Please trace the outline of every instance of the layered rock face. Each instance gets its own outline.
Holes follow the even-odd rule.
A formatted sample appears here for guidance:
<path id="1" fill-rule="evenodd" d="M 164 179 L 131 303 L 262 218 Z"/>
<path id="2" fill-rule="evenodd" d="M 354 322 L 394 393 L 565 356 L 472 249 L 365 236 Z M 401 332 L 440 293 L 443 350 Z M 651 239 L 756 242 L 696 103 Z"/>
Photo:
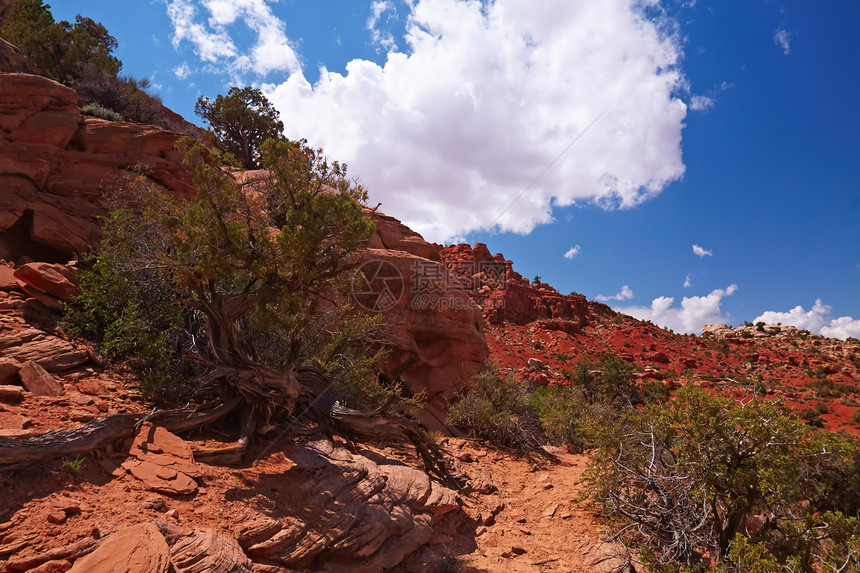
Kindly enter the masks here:
<path id="1" fill-rule="evenodd" d="M 0 74 L 0 260 L 17 261 L 23 257 L 44 262 L 64 262 L 72 256 L 82 253 L 99 238 L 98 219 L 107 212 L 110 199 L 132 179 L 142 177 L 174 193 L 189 194 L 193 192 L 191 177 L 181 164 L 181 157 L 174 147 L 180 135 L 154 127 L 81 117 L 74 91 L 47 78 L 25 74 Z"/>
<path id="2" fill-rule="evenodd" d="M 466 244 L 454 245 L 441 249 L 440 256 L 454 273 L 471 283 L 468 292 L 483 310 L 484 316 L 491 325 L 506 322 L 517 324 L 537 323 L 541 328 L 576 333 L 589 323 L 594 313 L 605 313 L 608 308 L 588 302 L 585 296 L 579 294 L 563 295 L 545 283 L 534 285 L 513 270 L 513 263 L 500 254 L 491 255 L 486 245 L 478 242 L 473 248 Z"/>

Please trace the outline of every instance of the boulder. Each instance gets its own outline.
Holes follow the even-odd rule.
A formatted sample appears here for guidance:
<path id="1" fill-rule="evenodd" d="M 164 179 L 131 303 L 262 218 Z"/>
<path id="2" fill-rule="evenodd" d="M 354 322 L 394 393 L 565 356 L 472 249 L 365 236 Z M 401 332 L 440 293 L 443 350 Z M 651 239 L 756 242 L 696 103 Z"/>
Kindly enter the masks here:
<path id="1" fill-rule="evenodd" d="M 51 336 L 37 329 L 28 329 L 12 335 L 4 336 L 0 341 L 0 359 L 4 358 L 16 360 L 20 364 L 31 360 L 49 372 L 60 372 L 65 371 L 85 363 L 90 359 L 86 351 L 79 350 L 70 343 L 57 337 Z"/>
<path id="2" fill-rule="evenodd" d="M 0 384 L 5 384 L 13 380 L 17 379 L 17 375 L 21 367 L 21 363 L 13 358 L 4 357 L 0 357 Z"/>
<path id="3" fill-rule="evenodd" d="M 68 265 L 33 262 L 24 265 L 14 271 L 14 276 L 26 286 L 64 301 L 70 301 L 78 292 L 76 276 L 76 269 Z"/>
<path id="4" fill-rule="evenodd" d="M 711 334 L 717 336 L 724 336 L 733 329 L 725 324 L 706 324 L 703 326 L 702 335 Z"/>
<path id="5" fill-rule="evenodd" d="M 64 394 L 64 389 L 61 383 L 44 369 L 36 363 L 31 361 L 26 361 L 22 366 L 18 374 L 25 389 L 37 396 L 58 396 Z"/>
<path id="6" fill-rule="evenodd" d="M 481 310 L 471 299 L 468 293 L 461 290 L 429 290 L 417 288 L 415 272 L 442 276 L 446 274 L 444 265 L 406 252 L 381 249 L 368 249 L 364 255 L 367 261 L 384 265 L 388 275 L 383 282 L 369 285 L 370 292 L 381 296 L 383 285 L 392 285 L 392 302 L 379 306 L 380 299 L 357 299 L 368 309 L 381 311 L 389 329 L 389 337 L 393 344 L 384 366 L 387 375 L 394 379 L 401 379 L 413 394 L 425 390 L 427 394 L 427 411 L 418 414 L 419 418 L 432 429 L 444 429 L 444 410 L 456 391 L 470 380 L 473 375 L 482 368 L 488 357 L 489 351 L 483 329 Z"/>
<path id="7" fill-rule="evenodd" d="M 170 561 L 170 551 L 166 541 L 155 525 L 151 523 L 143 523 L 122 529 L 106 538 L 95 551 L 75 562 L 70 572 L 75 573 L 166 573 L 172 569 Z"/>
<path id="8" fill-rule="evenodd" d="M 15 269 L 5 264 L 0 263 L 0 290 L 11 290 L 19 288 L 18 282 L 14 275 Z"/>
<path id="9" fill-rule="evenodd" d="M 374 210 L 372 214 L 372 219 L 376 227 L 376 231 L 370 242 L 370 248 L 403 251 L 419 257 L 434 261 L 440 261 L 440 245 L 429 243 L 419 234 L 412 230 L 395 218 Z M 371 212 L 367 209 L 366 214 Z"/>

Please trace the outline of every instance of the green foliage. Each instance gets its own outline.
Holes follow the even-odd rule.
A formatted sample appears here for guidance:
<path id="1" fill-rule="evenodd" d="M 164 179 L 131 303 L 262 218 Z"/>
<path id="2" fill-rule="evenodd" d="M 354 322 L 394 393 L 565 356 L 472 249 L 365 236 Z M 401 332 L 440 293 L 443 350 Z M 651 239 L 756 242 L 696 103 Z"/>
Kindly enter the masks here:
<path id="1" fill-rule="evenodd" d="M 582 391 L 584 399 L 590 403 L 601 403 L 623 407 L 631 407 L 642 402 L 639 390 L 633 382 L 635 375 L 635 367 L 614 354 L 607 353 L 594 362 L 587 360 L 581 360 L 576 363 L 573 370 L 562 371 L 568 378 L 571 385 L 577 387 Z"/>
<path id="2" fill-rule="evenodd" d="M 278 139 L 282 137 L 283 125 L 279 118 L 279 114 L 259 89 L 248 87 L 231 87 L 226 96 L 220 94 L 213 100 L 201 95 L 195 106 L 195 113 L 205 121 L 221 142 L 225 150 L 235 156 L 245 169 L 256 169 L 262 166 L 262 145 L 268 139 Z"/>
<path id="3" fill-rule="evenodd" d="M 118 210 L 111 213 L 105 223 L 105 238 L 89 260 L 90 268 L 80 274 L 80 293 L 66 311 L 65 326 L 72 333 L 94 337 L 101 342 L 101 350 L 107 358 L 118 361 L 128 361 L 141 377 L 141 391 L 152 399 L 177 399 L 188 391 L 179 383 L 188 370 L 181 360 L 181 349 L 199 332 L 199 320 L 182 303 L 171 276 L 164 267 L 150 263 L 141 253 L 163 251 L 164 244 L 160 237 L 150 231 L 139 217 L 126 210 Z"/>
<path id="4" fill-rule="evenodd" d="M 63 458 L 63 467 L 67 469 L 74 474 L 80 473 L 83 469 L 87 458 L 79 455 L 72 458 Z"/>
<path id="5" fill-rule="evenodd" d="M 538 419 L 532 407 L 529 387 L 517 382 L 512 375 L 501 377 L 494 366 L 489 366 L 473 378 L 469 392 L 463 396 L 448 409 L 448 416 L 451 422 L 476 436 L 498 446 L 509 447 L 524 451 L 532 450 L 543 444 L 544 440 Z"/>
<path id="6" fill-rule="evenodd" d="M 812 547 L 821 527 L 806 524 L 815 510 L 856 509 L 857 499 L 857 447 L 832 434 L 814 432 L 779 404 L 756 398 L 742 403 L 728 397 L 714 396 L 691 384 L 683 386 L 667 405 L 629 411 L 603 442 L 587 473 L 588 492 L 600 503 L 629 544 L 645 546 L 653 556 L 652 571 L 689 570 L 708 553 L 717 562 L 729 554 L 730 544 L 743 531 L 748 520 L 761 515 L 766 521 L 755 540 L 765 543 L 765 547 L 782 565 L 806 543 L 808 550 L 797 571 L 808 571 L 814 555 L 821 555 L 821 547 Z M 766 565 L 769 559 L 757 546 L 735 551 L 739 564 L 751 560 Z M 734 570 L 750 571 L 748 564 Z"/>
<path id="7" fill-rule="evenodd" d="M 88 115 L 111 121 L 122 121 L 122 115 L 115 111 L 97 103 L 91 103 L 81 107 L 81 111 L 84 115 Z"/>
<path id="8" fill-rule="evenodd" d="M 186 140 L 181 143 L 199 192 L 193 200 L 185 200 L 144 189 L 129 194 L 143 211 L 142 215 L 121 210 L 111 214 L 105 225 L 105 238 L 94 256 L 92 270 L 83 274 L 81 294 L 67 314 L 70 327 L 99 339 L 107 356 L 131 360 L 144 374 L 144 384 L 156 395 L 180 396 L 186 389 L 180 382 L 191 368 L 182 356 L 185 349 L 218 362 L 249 362 L 278 367 L 299 362 L 316 365 L 331 375 L 351 406 L 377 405 L 396 389 L 380 389 L 370 383 L 372 363 L 379 358 L 384 339 L 378 319 L 350 315 L 350 308 L 332 303 L 334 293 L 349 286 L 349 272 L 357 265 L 357 250 L 367 244 L 374 224 L 361 213 L 365 190 L 346 181 L 345 166 L 325 161 L 320 151 L 307 148 L 303 142 L 277 142 L 264 146 L 264 162 L 273 175 L 253 189 L 242 189 L 221 173 L 216 156 L 207 159 L 202 145 Z"/>
<path id="9" fill-rule="evenodd" d="M 667 403 L 671 397 L 671 388 L 669 385 L 657 380 L 648 380 L 642 384 L 641 391 L 645 405 L 654 404 L 658 405 Z"/>
<path id="10" fill-rule="evenodd" d="M 549 443 L 559 446 L 566 445 L 576 451 L 581 452 L 594 446 L 599 440 L 604 428 L 612 425 L 613 410 L 601 404 L 592 404 L 586 401 L 580 389 L 573 387 L 550 387 L 546 388 L 536 388 L 532 391 L 531 400 L 532 407 L 541 424 L 541 428 Z"/>
<path id="11" fill-rule="evenodd" d="M 108 33 L 103 25 L 85 17 L 78 15 L 74 24 L 65 21 L 55 22 L 49 6 L 40 0 L 19 0 L 2 24 L 0 36 L 18 47 L 50 77 L 67 85 L 78 77 L 84 64 L 89 64 L 116 76 L 123 64 L 112 54 L 117 46 L 116 39 Z"/>

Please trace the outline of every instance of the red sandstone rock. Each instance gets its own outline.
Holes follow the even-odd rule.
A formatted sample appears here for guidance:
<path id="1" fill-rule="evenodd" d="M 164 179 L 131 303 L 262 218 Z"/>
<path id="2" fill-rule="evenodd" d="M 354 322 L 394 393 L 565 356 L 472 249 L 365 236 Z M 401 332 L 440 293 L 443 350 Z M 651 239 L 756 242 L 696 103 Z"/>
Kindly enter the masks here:
<path id="1" fill-rule="evenodd" d="M 9 73 L 20 73 L 33 74 L 38 73 L 38 69 L 35 64 L 15 46 L 0 38 L 0 72 Z M 2 21 L 2 14 L 0 14 L 0 21 Z"/>
<path id="2" fill-rule="evenodd" d="M 12 359 L 20 363 L 33 361 L 49 372 L 59 372 L 71 369 L 87 362 L 90 358 L 85 351 L 77 349 L 67 341 L 48 335 L 38 329 L 29 329 L 13 335 L 3 337 L 0 341 L 0 358 Z"/>
<path id="3" fill-rule="evenodd" d="M 419 234 L 410 229 L 395 218 L 376 211 L 371 218 L 376 226 L 376 233 L 372 238 L 369 246 L 373 249 L 383 249 L 403 251 L 419 257 L 434 261 L 440 261 L 440 245 L 429 243 Z"/>
<path id="4" fill-rule="evenodd" d="M 64 301 L 69 301 L 76 295 L 78 290 L 76 278 L 76 270 L 68 265 L 41 263 L 28 263 L 15 270 L 14 276 L 25 285 Z"/>
<path id="5" fill-rule="evenodd" d="M 402 288 L 398 290 L 396 304 L 383 312 L 394 346 L 385 363 L 385 370 L 393 379 L 402 379 L 410 390 L 415 393 L 427 390 L 427 415 L 418 414 L 422 421 L 437 430 L 444 425 L 444 410 L 457 388 L 467 383 L 486 361 L 489 352 L 483 332 L 483 321 L 480 309 L 463 290 L 427 290 L 414 288 L 413 279 L 417 264 L 420 272 L 445 273 L 444 267 L 440 264 L 405 252 L 380 249 L 367 249 L 367 260 L 382 261 L 391 266 L 392 271 L 403 280 Z"/>
<path id="6" fill-rule="evenodd" d="M 17 375 L 21 367 L 21 363 L 15 359 L 3 357 L 0 357 L 0 384 L 6 383 L 14 379 L 17 379 Z"/>
<path id="7" fill-rule="evenodd" d="M 169 495 L 187 495 L 196 491 L 197 485 L 191 476 L 198 476 L 198 471 L 194 463 L 191 448 L 186 442 L 163 428 L 146 423 L 140 429 L 129 452 L 129 458 L 121 466 L 147 486 L 151 490 Z"/>
<path id="8" fill-rule="evenodd" d="M 155 183 L 174 193 L 185 195 L 193 193 L 192 179 L 174 146 L 180 135 L 154 127 L 90 118 L 82 119 L 77 104 L 77 96 L 73 91 L 46 78 L 24 74 L 0 74 L 0 232 L 8 229 L 30 212 L 33 220 L 24 220 L 33 241 L 69 255 L 80 253 L 99 239 L 97 221 L 108 209 L 108 196 L 129 179 L 143 173 Z M 0 257 L 9 256 L 2 242 L 10 240 L 0 234 Z"/>
<path id="9" fill-rule="evenodd" d="M 14 276 L 15 269 L 4 264 L 0 264 L 0 290 L 12 290 L 18 288 L 17 280 Z"/>
<path id="10" fill-rule="evenodd" d="M 26 434 L 25 428 L 31 424 L 30 420 L 21 414 L 6 411 L 0 408 L 0 436 L 9 437 L 18 436 Z"/>
<path id="11" fill-rule="evenodd" d="M 64 390 L 62 385 L 50 374 L 35 362 L 29 361 L 23 364 L 18 374 L 25 389 L 37 396 L 58 396 L 63 394 Z"/>
<path id="12" fill-rule="evenodd" d="M 172 561 L 179 573 L 250 573 L 253 565 L 251 561 L 242 550 L 237 540 L 223 533 L 211 529 L 191 531 L 179 538 L 171 547 Z"/>
<path id="13" fill-rule="evenodd" d="M 110 536 L 94 551 L 85 557 L 76 561 L 70 571 L 74 573 L 167 573 L 170 569 L 170 551 L 164 538 L 154 524 L 146 523 L 125 528 Z"/>
<path id="14" fill-rule="evenodd" d="M 23 397 L 23 388 L 19 386 L 9 385 L 0 385 L 0 401 L 5 402 L 19 402 Z"/>

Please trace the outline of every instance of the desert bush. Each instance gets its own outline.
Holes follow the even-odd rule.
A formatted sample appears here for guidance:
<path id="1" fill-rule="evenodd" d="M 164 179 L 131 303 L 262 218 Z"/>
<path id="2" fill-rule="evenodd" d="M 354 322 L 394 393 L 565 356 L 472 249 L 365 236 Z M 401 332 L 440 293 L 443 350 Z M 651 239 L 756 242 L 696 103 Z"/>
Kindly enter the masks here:
<path id="1" fill-rule="evenodd" d="M 580 389 L 585 400 L 591 403 L 600 402 L 609 405 L 629 408 L 643 401 L 639 390 L 633 382 L 635 371 L 635 367 L 614 354 L 608 353 L 603 355 L 596 361 L 584 359 L 577 362 L 572 370 L 563 370 L 571 385 Z"/>
<path id="2" fill-rule="evenodd" d="M 616 412 L 610 407 L 603 404 L 592 404 L 585 400 L 580 389 L 573 387 L 549 387 L 547 388 L 536 388 L 532 391 L 531 400 L 532 407 L 539 420 L 543 433 L 550 444 L 558 446 L 567 445 L 575 451 L 581 452 L 595 446 L 599 441 L 602 433 L 606 427 L 611 427 L 611 421 Z"/>
<path id="3" fill-rule="evenodd" d="M 817 511 L 852 508 L 856 503 L 857 447 L 832 434 L 812 431 L 781 405 L 756 398 L 742 403 L 729 397 L 714 396 L 688 383 L 666 406 L 627 411 L 613 435 L 601 445 L 587 472 L 587 487 L 591 497 L 600 503 L 616 532 L 631 546 L 642 546 L 650 557 L 650 568 L 655 571 L 708 570 L 707 566 L 728 563 L 732 543 L 753 518 L 763 522 L 751 541 L 764 543 L 764 548 L 784 567 L 792 556 L 800 556 L 797 571 L 811 571 L 816 560 L 824 559 L 830 544 L 846 527 L 856 534 L 856 521 L 843 522 L 838 514 L 827 532 L 823 525 L 809 525 Z"/>
<path id="4" fill-rule="evenodd" d="M 642 384 L 641 390 L 643 398 L 644 404 L 665 404 L 671 397 L 671 387 L 667 384 L 657 380 L 648 380 Z"/>
<path id="5" fill-rule="evenodd" d="M 495 366 L 489 365 L 472 379 L 469 390 L 455 401 L 448 410 L 448 418 L 455 425 L 467 431 L 472 435 L 496 445 L 526 451 L 537 449 L 547 441 L 541 430 L 540 422 L 531 404 L 531 392 L 529 387 L 516 381 L 513 375 L 501 376 Z"/>
<path id="6" fill-rule="evenodd" d="M 136 255 L 138 250 L 157 252 L 165 246 L 158 236 L 149 232 L 139 217 L 127 210 L 116 210 L 110 214 L 105 222 L 105 235 L 99 247 L 92 253 L 80 278 L 80 293 L 67 308 L 64 325 L 70 333 L 92 337 L 100 343 L 100 350 L 109 360 L 126 361 L 139 373 L 142 392 L 150 398 L 167 401 L 181 399 L 189 391 L 182 381 L 193 373 L 193 368 L 182 360 L 181 351 L 184 346 L 201 338 L 199 318 L 182 304 L 171 276 L 164 268 L 147 264 Z"/>
<path id="7" fill-rule="evenodd" d="M 85 115 L 96 117 L 110 121 L 122 121 L 123 119 L 122 115 L 115 111 L 97 103 L 91 103 L 85 105 L 81 108 L 81 112 Z"/>

